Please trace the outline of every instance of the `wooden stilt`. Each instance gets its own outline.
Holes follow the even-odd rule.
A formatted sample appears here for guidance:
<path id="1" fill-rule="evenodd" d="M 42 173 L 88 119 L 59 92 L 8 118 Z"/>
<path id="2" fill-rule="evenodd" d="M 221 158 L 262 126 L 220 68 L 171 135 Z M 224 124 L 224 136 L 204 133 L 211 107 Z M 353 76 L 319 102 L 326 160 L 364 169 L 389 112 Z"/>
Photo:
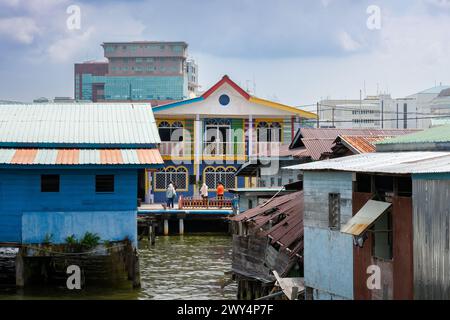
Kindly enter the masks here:
<path id="1" fill-rule="evenodd" d="M 179 234 L 182 235 L 184 234 L 184 219 L 180 218 L 179 221 Z"/>
<path id="2" fill-rule="evenodd" d="M 169 223 L 168 219 L 165 219 L 164 222 L 164 236 L 168 236 L 169 234 Z"/>

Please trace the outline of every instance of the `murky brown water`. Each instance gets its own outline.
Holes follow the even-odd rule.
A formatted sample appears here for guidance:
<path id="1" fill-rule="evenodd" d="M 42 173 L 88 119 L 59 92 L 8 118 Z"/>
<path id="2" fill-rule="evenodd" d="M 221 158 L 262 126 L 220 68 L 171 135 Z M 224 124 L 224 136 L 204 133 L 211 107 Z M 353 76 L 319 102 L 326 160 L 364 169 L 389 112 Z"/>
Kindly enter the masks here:
<path id="1" fill-rule="evenodd" d="M 141 243 L 139 251 L 140 256 L 141 284 L 142 288 L 138 290 L 124 289 L 109 290 L 105 289 L 93 289 L 77 291 L 38 288 L 21 291 L 0 289 L 0 299 L 236 299 L 237 287 L 235 281 L 222 289 L 221 284 L 228 278 L 223 274 L 231 270 L 231 236 L 213 234 L 215 235 L 192 235 L 161 237 L 156 237 L 156 246 L 149 248 L 145 242 Z"/>

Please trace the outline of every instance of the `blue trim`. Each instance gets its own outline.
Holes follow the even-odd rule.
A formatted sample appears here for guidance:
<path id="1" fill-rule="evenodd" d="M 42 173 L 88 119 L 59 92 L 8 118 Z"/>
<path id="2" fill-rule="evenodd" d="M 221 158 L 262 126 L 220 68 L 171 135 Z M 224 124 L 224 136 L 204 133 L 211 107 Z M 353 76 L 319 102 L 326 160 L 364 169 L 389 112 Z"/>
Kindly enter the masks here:
<path id="1" fill-rule="evenodd" d="M 146 209 L 148 210 L 143 209 L 139 209 L 138 211 L 138 215 L 153 215 L 172 214 L 176 215 L 177 214 L 198 214 L 205 215 L 209 214 L 216 215 L 229 215 L 233 214 L 233 210 L 178 210 L 170 209 L 166 210 L 162 209 Z"/>
<path id="2" fill-rule="evenodd" d="M 413 174 L 412 177 L 413 180 L 450 180 L 450 173 L 446 172 L 444 173 L 431 173 L 417 174 Z"/>
<path id="3" fill-rule="evenodd" d="M 34 170 L 39 169 L 144 169 L 157 168 L 164 167 L 164 164 L 128 164 L 108 165 L 98 164 L 76 165 L 32 165 L 34 164 L 26 165 L 2 164 L 0 164 L 0 169 L 30 169 Z"/>
<path id="4" fill-rule="evenodd" d="M 204 100 L 205 99 L 201 96 L 196 98 L 185 100 L 180 101 L 164 105 L 158 106 L 156 106 L 152 108 L 153 112 L 156 112 L 165 110 L 180 106 L 185 105 L 196 102 Z"/>

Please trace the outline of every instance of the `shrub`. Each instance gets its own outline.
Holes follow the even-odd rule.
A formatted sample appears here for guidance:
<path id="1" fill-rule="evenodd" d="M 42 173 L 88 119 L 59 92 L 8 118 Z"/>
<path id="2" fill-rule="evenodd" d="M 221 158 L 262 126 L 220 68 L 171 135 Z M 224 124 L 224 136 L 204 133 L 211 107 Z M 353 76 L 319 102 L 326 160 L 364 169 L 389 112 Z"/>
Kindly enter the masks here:
<path id="1" fill-rule="evenodd" d="M 83 237 L 80 241 L 80 244 L 85 247 L 89 248 L 93 248 L 99 245 L 100 241 L 100 237 L 98 234 L 89 232 L 86 232 Z"/>

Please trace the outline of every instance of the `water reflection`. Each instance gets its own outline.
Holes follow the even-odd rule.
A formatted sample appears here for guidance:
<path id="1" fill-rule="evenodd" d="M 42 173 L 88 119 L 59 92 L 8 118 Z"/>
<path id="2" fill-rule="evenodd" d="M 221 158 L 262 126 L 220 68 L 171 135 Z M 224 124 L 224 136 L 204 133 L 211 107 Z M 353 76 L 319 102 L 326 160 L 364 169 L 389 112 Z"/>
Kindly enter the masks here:
<path id="1" fill-rule="evenodd" d="M 140 250 L 141 268 L 142 291 L 139 298 L 146 299 L 236 299 L 236 288 L 235 282 L 221 289 L 221 284 L 225 281 L 224 272 L 229 271 L 231 267 L 231 240 L 230 236 L 214 235 L 206 235 L 196 236 L 191 235 L 187 236 L 159 237 L 155 246 L 147 250 Z"/>
<path id="2" fill-rule="evenodd" d="M 222 289 L 221 285 L 229 278 L 223 275 L 231 269 L 231 237 L 224 235 L 210 235 L 193 235 L 162 237 L 157 237 L 155 246 L 149 248 L 146 242 L 140 243 L 139 252 L 140 256 L 141 284 L 142 288 L 138 290 L 124 289 L 93 289 L 77 291 L 70 291 L 64 288 L 48 289 L 39 288 L 29 289 L 25 291 L 0 289 L 0 299 L 235 299 L 237 290 L 235 281 Z"/>

